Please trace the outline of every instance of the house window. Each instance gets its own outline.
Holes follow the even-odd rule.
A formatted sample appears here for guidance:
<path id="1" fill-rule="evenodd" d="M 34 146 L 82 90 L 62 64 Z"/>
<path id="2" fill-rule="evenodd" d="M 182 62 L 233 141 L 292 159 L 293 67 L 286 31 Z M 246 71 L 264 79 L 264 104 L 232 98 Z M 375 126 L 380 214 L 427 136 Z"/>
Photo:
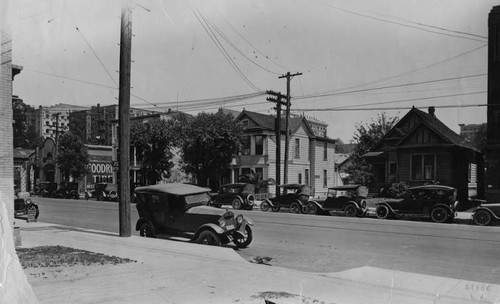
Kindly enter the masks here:
<path id="1" fill-rule="evenodd" d="M 242 168 L 241 170 L 241 174 L 242 176 L 247 175 L 249 175 L 251 173 L 251 169 L 249 168 Z"/>
<path id="2" fill-rule="evenodd" d="M 302 184 L 302 173 L 298 173 L 298 183 L 301 184 Z"/>
<path id="3" fill-rule="evenodd" d="M 255 155 L 263 155 L 263 148 L 264 136 L 255 136 Z"/>
<path id="4" fill-rule="evenodd" d="M 300 139 L 296 138 L 295 141 L 295 156 L 293 156 L 297 159 L 301 158 L 300 157 Z"/>
<path id="5" fill-rule="evenodd" d="M 323 175 L 323 187 L 325 187 L 326 189 L 327 185 L 327 170 L 324 170 L 323 173 L 324 177 Z"/>
<path id="6" fill-rule="evenodd" d="M 411 156 L 411 174 L 412 180 L 435 180 L 435 168 L 436 170 L 435 155 L 433 154 L 418 154 Z"/>
<path id="7" fill-rule="evenodd" d="M 390 162 L 389 165 L 389 174 L 393 175 L 397 173 L 397 166 L 395 162 Z"/>
<path id="8" fill-rule="evenodd" d="M 243 128 L 247 128 L 249 124 L 249 123 L 248 119 L 244 119 L 246 120 L 242 120 L 241 123 L 243 127 Z"/>
<path id="9" fill-rule="evenodd" d="M 305 184 L 308 185 L 309 185 L 309 169 L 305 169 L 305 175 L 304 173 L 305 180 Z"/>
<path id="10" fill-rule="evenodd" d="M 324 146 L 323 153 L 324 151 L 323 159 L 326 161 L 328 158 L 327 153 L 328 155 L 328 143 L 326 142 L 324 142 Z"/>
<path id="11" fill-rule="evenodd" d="M 259 179 L 263 179 L 263 168 L 255 168 L 255 174 L 261 178 Z"/>
<path id="12" fill-rule="evenodd" d="M 250 153 L 250 136 L 245 136 L 243 140 L 242 147 L 242 154 L 245 155 L 249 155 Z"/>

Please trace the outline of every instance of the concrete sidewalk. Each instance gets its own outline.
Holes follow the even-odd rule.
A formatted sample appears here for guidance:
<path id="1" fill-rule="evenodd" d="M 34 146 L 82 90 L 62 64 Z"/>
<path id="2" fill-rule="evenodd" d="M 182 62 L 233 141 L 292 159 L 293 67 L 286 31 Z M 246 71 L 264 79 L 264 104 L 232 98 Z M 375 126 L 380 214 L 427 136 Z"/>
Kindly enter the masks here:
<path id="1" fill-rule="evenodd" d="M 267 300 L 280 304 L 289 303 L 452 303 L 500 303 L 500 285 L 488 284 L 388 270 L 371 267 L 363 267 L 337 273 L 309 273 L 272 266 L 253 264 L 243 259 L 231 248 L 214 247 L 160 239 L 150 239 L 138 237 L 122 238 L 110 233 L 42 223 L 27 223 L 20 221 L 23 248 L 47 245 L 58 245 L 87 250 L 137 261 L 118 265 L 88 266 L 81 272 L 68 267 L 47 278 L 33 278 L 29 269 L 24 270 L 40 303 L 263 303 Z"/>

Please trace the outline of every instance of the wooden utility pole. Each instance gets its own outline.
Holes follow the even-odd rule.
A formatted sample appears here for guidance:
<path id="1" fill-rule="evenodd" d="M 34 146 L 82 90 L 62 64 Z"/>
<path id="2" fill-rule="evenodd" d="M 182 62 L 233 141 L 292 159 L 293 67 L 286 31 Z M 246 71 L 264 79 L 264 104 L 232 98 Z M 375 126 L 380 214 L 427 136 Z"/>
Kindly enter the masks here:
<path id="1" fill-rule="evenodd" d="M 287 104 L 281 100 L 287 97 L 278 92 L 271 91 L 267 91 L 267 95 L 268 94 L 275 97 L 268 97 L 267 100 L 276 103 L 276 107 L 277 115 L 275 122 L 276 144 L 276 185 L 275 194 L 278 195 L 279 193 L 279 186 L 277 186 L 281 184 L 281 177 L 280 179 L 281 171 L 281 106 Z"/>
<path id="2" fill-rule="evenodd" d="M 284 78 L 288 79 L 287 80 L 287 91 L 286 100 L 287 98 L 286 106 L 285 129 L 285 138 L 284 171 L 284 183 L 287 184 L 288 182 L 288 166 L 289 146 L 289 132 L 290 132 L 289 128 L 290 110 L 291 104 L 290 99 L 291 101 L 290 90 L 290 82 L 292 77 L 302 75 L 302 73 L 298 73 L 292 74 L 288 71 L 287 74 L 280 76 L 279 79 Z"/>
<path id="3" fill-rule="evenodd" d="M 130 83 L 131 61 L 131 51 L 132 21 L 131 10 L 127 2 L 124 2 L 122 6 L 121 19 L 120 57 L 119 82 L 119 185 L 119 233 L 120 237 L 131 237 L 130 186 L 130 174 L 129 163 L 130 137 L 129 119 L 130 103 Z"/>

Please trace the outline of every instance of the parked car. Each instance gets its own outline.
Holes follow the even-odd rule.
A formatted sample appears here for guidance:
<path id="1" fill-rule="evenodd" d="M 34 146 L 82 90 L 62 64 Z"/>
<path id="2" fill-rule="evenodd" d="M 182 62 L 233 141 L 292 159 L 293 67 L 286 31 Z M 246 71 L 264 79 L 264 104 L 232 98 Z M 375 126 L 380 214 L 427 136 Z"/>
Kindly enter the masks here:
<path id="1" fill-rule="evenodd" d="M 39 216 L 40 212 L 39 211 L 39 207 L 37 203 L 32 201 L 30 198 L 22 198 L 16 197 L 14 200 L 14 217 L 23 216 L 27 216 L 31 210 L 34 214 L 35 221 Z"/>
<path id="2" fill-rule="evenodd" d="M 360 185 L 345 185 L 343 186 L 329 187 L 326 200 L 313 200 L 308 203 L 306 207 L 307 214 L 328 214 L 333 211 L 343 211 L 346 215 L 351 217 L 356 216 L 361 217 L 365 215 L 367 210 L 367 206 L 365 200 L 368 194 L 368 190 L 367 187 Z"/>
<path id="3" fill-rule="evenodd" d="M 416 215 L 430 217 L 432 221 L 439 223 L 452 222 L 456 214 L 458 203 L 456 200 L 457 190 L 452 187 L 441 185 L 427 185 L 409 188 L 407 193 L 403 199 L 399 200 L 389 200 L 376 205 L 376 214 L 378 218 L 385 219 L 404 214 L 407 215 Z"/>
<path id="4" fill-rule="evenodd" d="M 309 201 L 311 194 L 311 187 L 307 185 L 299 184 L 284 184 L 278 186 L 283 189 L 279 194 L 274 197 L 268 199 L 264 199 L 261 204 L 261 211 L 267 211 L 271 208 L 272 212 L 278 212 L 283 207 L 289 208 L 292 213 L 296 213 L 305 212 L 306 206 Z"/>
<path id="5" fill-rule="evenodd" d="M 139 219 L 136 224 L 136 229 L 143 237 L 154 237 L 159 234 L 166 234 L 186 237 L 194 242 L 211 245 L 220 245 L 232 242 L 239 248 L 247 247 L 252 241 L 253 235 L 251 227 L 253 223 L 250 219 L 241 215 L 236 215 L 231 211 L 226 211 L 206 205 L 210 199 L 209 193 L 210 189 L 188 184 L 172 183 L 157 185 L 145 186 L 136 188 L 134 192 L 136 196 L 136 205 L 139 215 Z"/>
<path id="6" fill-rule="evenodd" d="M 53 197 L 59 198 L 70 199 L 79 199 L 78 187 L 78 183 L 74 182 L 69 182 L 61 185 L 61 187 L 54 192 Z"/>
<path id="7" fill-rule="evenodd" d="M 500 203 L 494 203 L 488 204 L 484 203 L 477 207 L 473 212 L 472 216 L 474 224 L 481 226 L 487 226 L 492 224 L 500 219 Z"/>
<path id="8" fill-rule="evenodd" d="M 241 209 L 252 210 L 255 200 L 254 194 L 255 192 L 255 185 L 248 183 L 234 183 L 230 184 L 222 185 L 222 189 L 218 193 L 210 194 L 211 198 L 208 205 L 219 207 L 223 205 L 232 205 L 233 209 L 237 210 Z"/>
<path id="9" fill-rule="evenodd" d="M 98 201 L 118 201 L 118 193 L 116 188 L 116 184 L 102 183 L 96 183 L 95 186 L 94 190 L 89 191 L 85 191 L 85 199 L 88 200 L 91 198 L 95 198 Z"/>
<path id="10" fill-rule="evenodd" d="M 53 197 L 58 187 L 58 184 L 55 182 L 40 182 L 36 188 L 34 194 L 37 195 L 44 197 Z"/>

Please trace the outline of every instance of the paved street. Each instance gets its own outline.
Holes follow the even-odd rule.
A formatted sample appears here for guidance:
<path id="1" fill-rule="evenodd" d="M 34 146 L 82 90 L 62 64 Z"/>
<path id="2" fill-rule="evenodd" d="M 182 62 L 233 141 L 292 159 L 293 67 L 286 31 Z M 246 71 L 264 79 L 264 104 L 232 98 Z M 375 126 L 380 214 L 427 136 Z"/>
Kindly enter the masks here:
<path id="1" fill-rule="evenodd" d="M 428 222 L 385 220 L 366 218 L 356 218 L 298 215 L 287 213 L 266 213 L 256 210 L 241 212 L 251 217 L 255 222 L 253 243 L 246 249 L 237 252 L 249 261 L 258 256 L 272 258 L 270 264 L 299 270 L 321 272 L 334 272 L 364 266 L 370 266 L 491 283 L 500 283 L 500 267 L 498 261 L 498 252 L 500 252 L 500 227 L 482 227 L 460 224 L 437 224 Z M 40 198 L 33 198 L 40 203 L 40 221 L 113 232 L 118 232 L 118 204 L 114 202 L 102 202 L 78 200 L 64 200 Z M 132 209 L 132 225 L 135 229 L 137 213 L 133 204 Z"/>

